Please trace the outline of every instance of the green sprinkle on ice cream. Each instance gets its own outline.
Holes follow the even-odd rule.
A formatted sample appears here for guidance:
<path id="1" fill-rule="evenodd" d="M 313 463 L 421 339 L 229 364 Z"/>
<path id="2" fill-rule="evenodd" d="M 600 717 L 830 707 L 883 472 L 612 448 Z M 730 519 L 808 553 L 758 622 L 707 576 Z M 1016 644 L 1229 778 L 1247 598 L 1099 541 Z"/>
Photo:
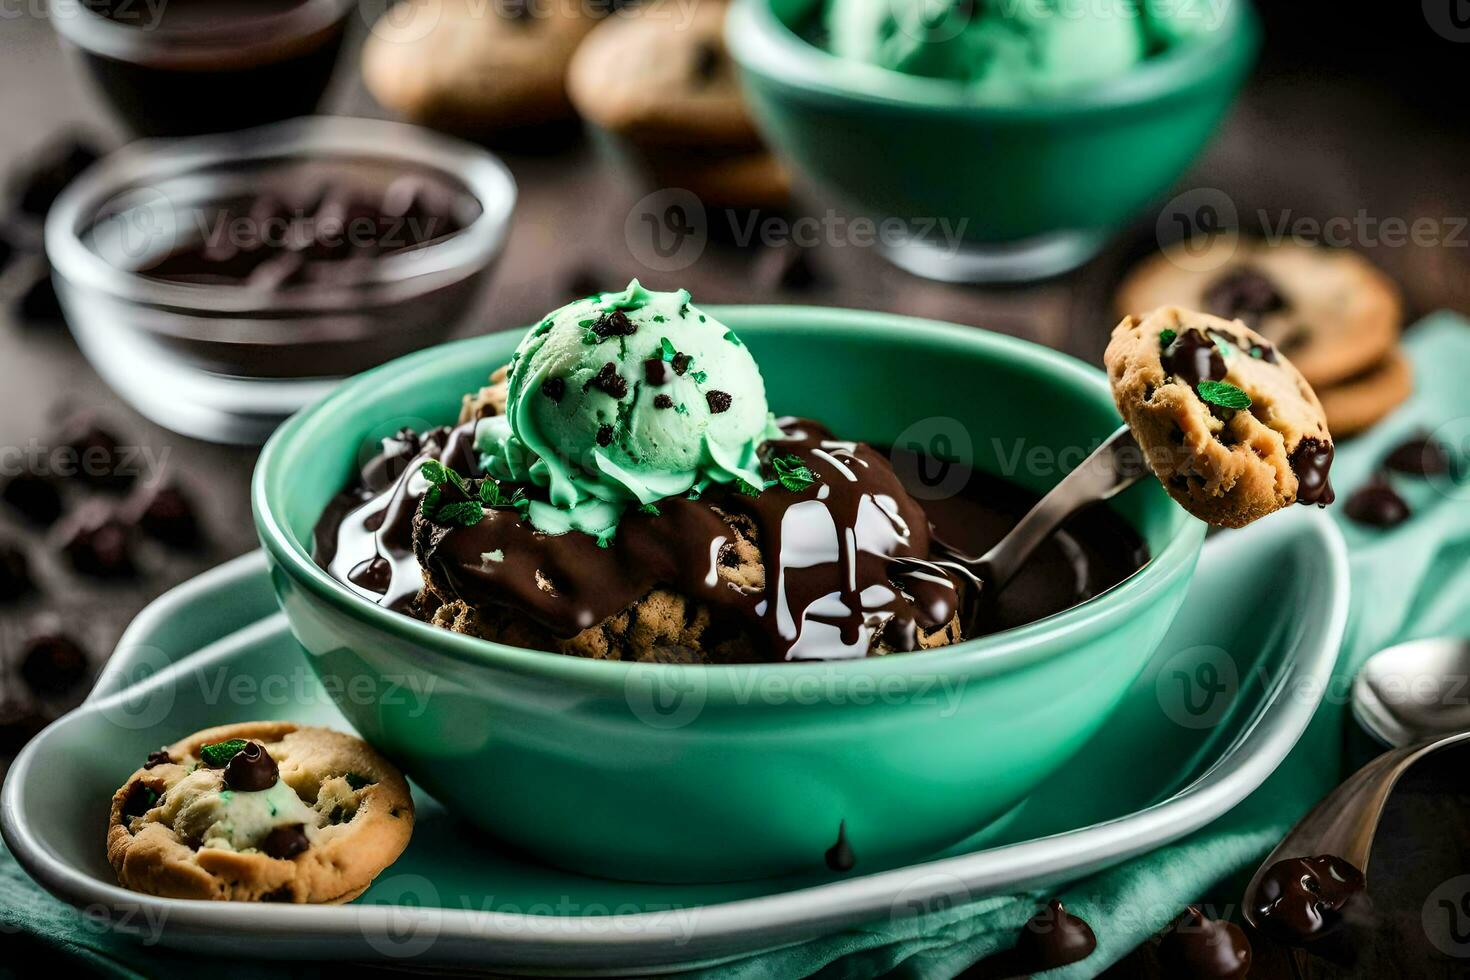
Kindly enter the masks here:
<path id="1" fill-rule="evenodd" d="M 555 534 L 577 529 L 607 541 L 628 505 L 645 505 L 716 483 L 761 482 L 758 447 L 777 432 L 767 404 L 763 379 L 750 353 L 725 326 L 692 305 L 688 291 L 648 291 L 634 279 L 625 290 L 580 299 L 550 314 L 518 345 L 508 380 L 506 414 L 481 420 L 475 442 L 490 477 L 546 488 L 546 500 L 532 500 L 527 517 L 538 530 Z"/>

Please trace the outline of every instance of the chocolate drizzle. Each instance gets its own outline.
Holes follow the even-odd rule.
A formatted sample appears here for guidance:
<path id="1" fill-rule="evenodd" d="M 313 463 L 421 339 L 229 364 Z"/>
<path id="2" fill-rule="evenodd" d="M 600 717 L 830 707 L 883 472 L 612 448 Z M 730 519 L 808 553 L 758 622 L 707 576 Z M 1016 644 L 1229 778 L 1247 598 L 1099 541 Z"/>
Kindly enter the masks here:
<path id="1" fill-rule="evenodd" d="M 1343 910 L 1365 887 L 1364 877 L 1358 869 L 1344 859 L 1329 855 L 1285 859 L 1274 863 L 1265 873 L 1260 882 L 1256 914 L 1264 931 L 1283 942 L 1301 944 L 1317 940 L 1337 929 L 1343 921 Z"/>
<path id="2" fill-rule="evenodd" d="M 1223 356 L 1214 339 L 1198 328 L 1190 328 L 1178 334 L 1161 355 L 1161 362 L 1167 374 L 1195 387 L 1203 380 L 1219 381 L 1224 379 L 1227 373 Z"/>
<path id="3" fill-rule="evenodd" d="M 1307 437 L 1300 440 L 1295 450 L 1290 454 L 1289 463 L 1298 480 L 1297 502 L 1304 505 L 1317 504 L 1325 507 L 1335 501 L 1335 493 L 1330 482 L 1329 473 L 1334 454 L 1333 444 L 1313 437 Z"/>

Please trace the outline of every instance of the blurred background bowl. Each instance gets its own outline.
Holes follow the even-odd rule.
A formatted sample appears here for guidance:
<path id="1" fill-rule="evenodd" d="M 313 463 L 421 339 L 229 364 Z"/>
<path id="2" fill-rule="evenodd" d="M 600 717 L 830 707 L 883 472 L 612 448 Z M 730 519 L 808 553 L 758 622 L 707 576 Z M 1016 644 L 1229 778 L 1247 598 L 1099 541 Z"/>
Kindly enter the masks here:
<path id="1" fill-rule="evenodd" d="M 284 418 L 328 392 L 339 379 L 444 338 L 474 310 L 504 241 L 516 198 L 515 181 L 499 159 L 474 146 L 401 123 L 317 116 L 232 134 L 134 143 L 97 164 L 69 187 L 48 214 L 45 244 L 65 317 L 84 353 L 103 379 L 142 414 L 177 432 L 214 442 L 261 443 Z M 272 290 L 167 281 L 138 273 L 190 236 L 202 235 L 199 218 L 223 200 L 275 190 L 284 195 L 324 182 L 379 194 L 407 175 L 435 189 L 452 209 L 459 230 L 419 247 L 376 257 L 351 281 L 312 284 L 309 288 Z"/>
<path id="2" fill-rule="evenodd" d="M 912 237 L 885 250 L 889 259 L 914 274 L 950 281 L 1025 281 L 1061 273 L 1086 261 L 1118 229 L 1180 177 L 1214 132 L 1248 73 L 1259 44 L 1259 25 L 1248 2 L 1232 3 L 1228 21 L 1207 37 L 1180 44 L 1120 77 L 1071 94 L 1011 105 L 977 105 L 962 82 L 909 75 L 832 55 L 801 36 L 818 12 L 818 0 L 736 0 L 729 15 L 725 39 L 742 72 L 748 100 L 766 138 L 811 186 L 826 189 L 873 220 L 900 219 L 912 226 Z M 946 221 L 962 240 L 957 247 L 923 234 L 925 223 Z"/>

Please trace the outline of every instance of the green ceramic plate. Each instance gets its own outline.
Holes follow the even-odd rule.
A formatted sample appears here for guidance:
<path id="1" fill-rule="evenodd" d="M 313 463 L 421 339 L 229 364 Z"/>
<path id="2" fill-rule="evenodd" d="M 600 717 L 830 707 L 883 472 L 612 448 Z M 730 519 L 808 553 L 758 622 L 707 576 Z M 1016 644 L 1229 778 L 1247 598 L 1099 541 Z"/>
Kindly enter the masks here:
<path id="1" fill-rule="evenodd" d="M 1229 810 L 1265 779 L 1294 744 L 1317 706 L 1307 692 L 1323 691 L 1341 639 L 1348 599 L 1345 555 L 1339 534 L 1325 515 L 1300 510 L 1210 541 L 1179 617 L 1107 726 L 1027 801 L 950 857 L 839 881 L 824 875 L 713 886 L 667 886 L 620 883 L 569 874 L 534 863 L 478 835 L 421 793 L 415 837 L 403 857 L 354 905 L 339 907 L 248 906 L 157 899 L 120 890 L 106 864 L 99 826 L 110 795 L 148 750 L 208 725 L 271 717 L 347 728 L 273 608 L 264 559 L 249 555 L 161 598 L 130 629 L 86 705 L 46 729 L 15 761 L 0 800 L 0 830 L 28 872 L 56 895 L 98 913 L 111 909 L 117 928 L 137 932 L 158 925 L 155 941 L 226 954 L 469 964 L 508 971 L 647 973 L 772 947 L 888 916 L 898 904 L 967 899 L 1070 880 L 1177 839 Z"/>

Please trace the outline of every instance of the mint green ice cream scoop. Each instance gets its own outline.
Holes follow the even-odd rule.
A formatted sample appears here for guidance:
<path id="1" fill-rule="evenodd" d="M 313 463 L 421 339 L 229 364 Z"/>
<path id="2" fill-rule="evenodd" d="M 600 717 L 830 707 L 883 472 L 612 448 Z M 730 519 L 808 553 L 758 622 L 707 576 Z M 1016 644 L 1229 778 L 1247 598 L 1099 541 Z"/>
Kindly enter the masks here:
<path id="1" fill-rule="evenodd" d="M 691 304 L 688 291 L 662 292 L 646 290 L 635 280 L 622 292 L 604 293 L 578 300 L 551 313 L 523 338 L 509 365 L 507 414 L 481 420 L 475 436 L 488 475 L 546 488 L 546 501 L 532 500 L 527 515 L 537 529 L 554 534 L 576 529 L 608 540 L 627 506 L 642 506 L 715 483 L 762 483 L 757 448 L 776 431 L 766 400 L 764 381 L 750 353 L 732 331 Z"/>

